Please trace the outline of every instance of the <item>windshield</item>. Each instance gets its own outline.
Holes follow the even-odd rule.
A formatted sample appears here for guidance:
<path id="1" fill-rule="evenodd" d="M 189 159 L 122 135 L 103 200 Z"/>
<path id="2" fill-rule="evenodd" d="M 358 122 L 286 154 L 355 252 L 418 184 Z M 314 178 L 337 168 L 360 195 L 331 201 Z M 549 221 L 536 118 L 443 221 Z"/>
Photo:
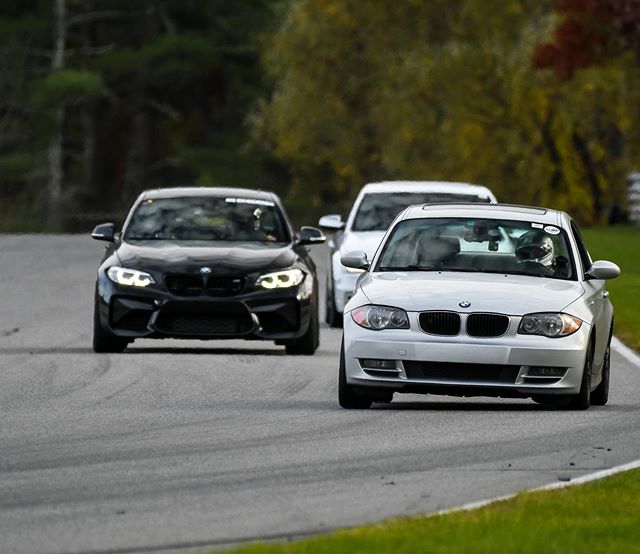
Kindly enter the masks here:
<path id="1" fill-rule="evenodd" d="M 478 272 L 540 276 L 575 281 L 575 271 L 569 242 L 565 231 L 554 226 L 528 222 L 487 219 L 427 218 L 402 221 L 393 230 L 382 251 L 375 271 L 445 271 Z"/>
<path id="2" fill-rule="evenodd" d="M 153 199 L 144 200 L 137 208 L 126 230 L 125 240 L 169 240 L 192 241 L 232 241 L 255 242 L 289 242 L 289 233 L 279 209 L 272 201 L 234 197 L 194 197 Z"/>
<path id="3" fill-rule="evenodd" d="M 413 204 L 463 202 L 475 202 L 490 203 L 490 199 L 486 197 L 480 197 L 473 195 L 446 193 L 414 192 L 396 192 L 392 193 L 382 193 L 366 194 L 363 198 L 359 207 L 352 227 L 353 231 L 385 231 L 396 216 L 404 209 Z"/>

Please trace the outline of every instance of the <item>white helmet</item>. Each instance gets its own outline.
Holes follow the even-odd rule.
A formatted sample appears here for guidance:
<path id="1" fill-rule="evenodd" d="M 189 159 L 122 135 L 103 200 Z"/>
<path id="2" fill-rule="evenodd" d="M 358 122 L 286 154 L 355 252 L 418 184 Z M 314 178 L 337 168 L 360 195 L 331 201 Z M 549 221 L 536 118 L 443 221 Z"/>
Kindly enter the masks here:
<path id="1" fill-rule="evenodd" d="M 542 231 L 538 230 L 532 230 L 525 233 L 519 237 L 515 252 L 516 256 L 520 262 L 533 262 L 541 264 L 547 267 L 552 265 L 554 258 L 554 244 L 552 239 Z"/>

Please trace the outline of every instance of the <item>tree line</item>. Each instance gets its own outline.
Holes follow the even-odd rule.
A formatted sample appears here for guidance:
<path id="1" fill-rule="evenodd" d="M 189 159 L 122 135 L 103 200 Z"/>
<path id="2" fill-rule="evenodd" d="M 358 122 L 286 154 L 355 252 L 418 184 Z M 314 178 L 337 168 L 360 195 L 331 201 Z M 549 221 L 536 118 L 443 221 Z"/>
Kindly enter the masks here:
<path id="1" fill-rule="evenodd" d="M 634 0 L 505 0 L 491 7 L 483 0 L 405 0 L 397 3 L 371 0 L 5 0 L 0 9 L 0 224 L 4 230 L 79 230 L 106 216 L 120 217 L 140 189 L 174 185 L 223 185 L 273 189 L 284 197 L 294 216 L 345 210 L 364 182 L 388 179 L 428 179 L 468 181 L 490 186 L 501 200 L 567 209 L 585 223 L 603 223 L 620 218 L 626 194 L 625 174 L 638 169 L 640 142 L 640 5 Z"/>

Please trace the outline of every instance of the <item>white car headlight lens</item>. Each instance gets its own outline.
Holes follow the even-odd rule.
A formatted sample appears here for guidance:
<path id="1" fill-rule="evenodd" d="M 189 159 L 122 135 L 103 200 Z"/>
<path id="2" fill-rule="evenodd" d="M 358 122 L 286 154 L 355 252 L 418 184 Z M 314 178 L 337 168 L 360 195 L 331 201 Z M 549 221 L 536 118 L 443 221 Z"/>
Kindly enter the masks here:
<path id="1" fill-rule="evenodd" d="M 392 329 L 409 329 L 409 322 L 407 314 L 404 310 L 382 306 L 366 305 L 355 309 L 350 313 L 355 323 L 362 327 L 375 330 Z"/>
<path id="2" fill-rule="evenodd" d="M 299 285 L 303 280 L 305 276 L 304 272 L 298 269 L 289 269 L 265 274 L 259 277 L 256 282 L 256 285 L 266 289 L 287 288 L 293 287 Z"/>
<path id="3" fill-rule="evenodd" d="M 107 274 L 110 280 L 119 285 L 144 288 L 151 284 L 155 283 L 153 277 L 148 273 L 142 271 L 114 266 L 108 269 Z"/>
<path id="4" fill-rule="evenodd" d="M 521 334 L 539 335 L 552 338 L 568 336 L 579 330 L 583 322 L 579 318 L 563 313 L 536 313 L 523 316 L 518 331 Z"/>

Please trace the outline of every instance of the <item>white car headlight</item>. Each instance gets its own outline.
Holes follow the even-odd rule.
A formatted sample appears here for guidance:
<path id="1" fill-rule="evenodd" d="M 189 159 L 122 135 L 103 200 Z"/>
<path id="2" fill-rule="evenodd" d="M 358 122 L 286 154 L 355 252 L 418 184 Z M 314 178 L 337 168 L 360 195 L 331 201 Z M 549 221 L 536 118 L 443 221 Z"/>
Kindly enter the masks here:
<path id="1" fill-rule="evenodd" d="M 367 305 L 354 309 L 351 313 L 352 318 L 356 324 L 362 327 L 373 330 L 394 329 L 409 329 L 409 320 L 406 312 L 401 309 L 383 306 Z"/>
<path id="2" fill-rule="evenodd" d="M 518 333 L 523 334 L 546 336 L 552 338 L 568 336 L 579 330 L 583 322 L 579 318 L 563 313 L 536 313 L 524 315 L 518 329 Z"/>
<path id="3" fill-rule="evenodd" d="M 108 269 L 107 274 L 110 280 L 119 285 L 144 288 L 151 284 L 155 283 L 153 277 L 148 273 L 142 271 L 114 266 Z"/>
<path id="4" fill-rule="evenodd" d="M 304 272 L 298 269 L 289 269 L 261 275 L 256 281 L 256 285 L 266 289 L 287 288 L 293 287 L 299 285 L 303 280 L 305 276 Z"/>

